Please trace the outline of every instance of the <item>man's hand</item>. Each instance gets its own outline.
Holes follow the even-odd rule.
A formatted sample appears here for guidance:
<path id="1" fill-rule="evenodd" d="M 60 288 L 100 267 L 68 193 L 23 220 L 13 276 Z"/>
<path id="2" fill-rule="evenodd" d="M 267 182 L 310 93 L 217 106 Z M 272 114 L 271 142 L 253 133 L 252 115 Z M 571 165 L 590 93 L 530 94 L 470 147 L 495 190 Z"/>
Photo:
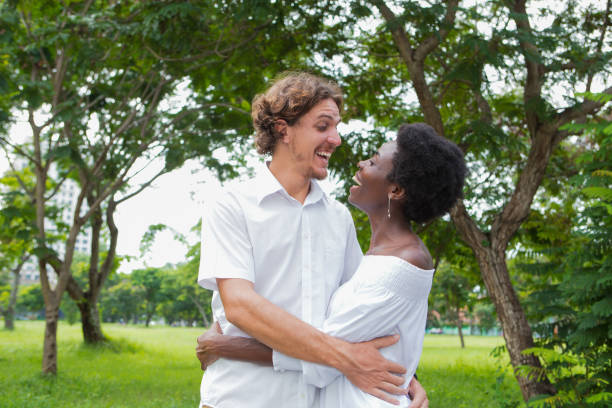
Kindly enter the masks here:
<path id="1" fill-rule="evenodd" d="M 409 386 L 408 393 L 412 401 L 409 408 L 428 408 L 429 405 L 425 389 L 421 385 L 414 376 L 411 381 Z"/>
<path id="2" fill-rule="evenodd" d="M 196 354 L 201 364 L 201 369 L 204 370 L 216 361 L 220 356 L 214 352 L 215 348 L 215 341 L 222 337 L 222 331 L 217 321 L 209 330 L 198 336 L 197 341 Z"/>
<path id="3" fill-rule="evenodd" d="M 390 397 L 386 393 L 406 396 L 406 390 L 400 387 L 404 384 L 404 377 L 400 374 L 405 374 L 405 368 L 398 364 L 387 360 L 381 355 L 378 349 L 390 346 L 399 340 L 399 335 L 378 338 L 367 342 L 350 344 L 346 357 L 347 366 L 338 368 L 354 385 L 364 391 L 385 401 L 395 405 L 399 404 L 398 400 Z"/>

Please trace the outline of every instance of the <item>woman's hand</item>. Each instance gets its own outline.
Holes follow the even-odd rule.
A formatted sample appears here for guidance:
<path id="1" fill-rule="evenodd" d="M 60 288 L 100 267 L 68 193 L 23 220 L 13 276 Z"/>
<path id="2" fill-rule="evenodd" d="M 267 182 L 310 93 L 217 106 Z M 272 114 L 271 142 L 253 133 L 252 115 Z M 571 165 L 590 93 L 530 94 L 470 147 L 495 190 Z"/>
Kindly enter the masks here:
<path id="1" fill-rule="evenodd" d="M 412 402 L 409 408 L 428 408 L 429 404 L 425 389 L 421 385 L 416 378 L 413 377 L 410 383 L 408 390 L 408 394 L 411 398 Z"/>
<path id="2" fill-rule="evenodd" d="M 196 354 L 201 364 L 201 369 L 204 370 L 216 361 L 220 356 L 215 351 L 216 340 L 222 337 L 222 331 L 217 321 L 211 328 L 199 336 L 198 335 L 197 341 Z"/>

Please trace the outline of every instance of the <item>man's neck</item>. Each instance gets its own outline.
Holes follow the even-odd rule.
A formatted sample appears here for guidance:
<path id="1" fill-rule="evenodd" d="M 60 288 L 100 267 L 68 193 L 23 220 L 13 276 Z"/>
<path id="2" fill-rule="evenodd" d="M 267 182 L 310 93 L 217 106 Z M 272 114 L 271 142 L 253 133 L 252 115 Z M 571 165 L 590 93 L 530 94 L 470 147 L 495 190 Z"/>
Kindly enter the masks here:
<path id="1" fill-rule="evenodd" d="M 269 162 L 268 167 L 270 171 L 291 197 L 303 204 L 310 190 L 311 178 L 301 173 L 296 167 L 291 165 L 291 163 L 283 163 L 281 160 L 273 158 L 271 162 Z"/>

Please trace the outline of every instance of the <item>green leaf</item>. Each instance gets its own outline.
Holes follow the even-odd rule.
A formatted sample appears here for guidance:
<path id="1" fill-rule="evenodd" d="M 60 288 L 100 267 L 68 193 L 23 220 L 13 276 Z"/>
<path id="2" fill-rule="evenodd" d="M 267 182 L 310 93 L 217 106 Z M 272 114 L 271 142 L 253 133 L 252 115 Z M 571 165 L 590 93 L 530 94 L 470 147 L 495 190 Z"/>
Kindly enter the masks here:
<path id="1" fill-rule="evenodd" d="M 601 392 L 588 396 L 585 400 L 586 402 L 591 403 L 597 403 L 601 402 L 612 401 L 612 392 Z"/>
<path id="2" fill-rule="evenodd" d="M 587 187 L 581 190 L 589 197 L 597 199 L 601 199 L 607 201 L 612 201 L 612 190 L 611 188 L 592 186 L 594 187 Z"/>

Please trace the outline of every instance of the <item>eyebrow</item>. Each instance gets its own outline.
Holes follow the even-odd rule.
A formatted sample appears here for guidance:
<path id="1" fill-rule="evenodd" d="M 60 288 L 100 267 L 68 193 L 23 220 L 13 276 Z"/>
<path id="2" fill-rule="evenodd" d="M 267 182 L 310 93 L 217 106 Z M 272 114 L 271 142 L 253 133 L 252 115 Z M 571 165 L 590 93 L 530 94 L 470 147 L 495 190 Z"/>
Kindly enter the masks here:
<path id="1" fill-rule="evenodd" d="M 324 118 L 328 118 L 332 120 L 332 121 L 336 119 L 335 118 L 328 114 L 322 113 L 324 114 L 320 114 L 317 118 L 318 119 Z M 341 122 L 341 118 L 342 117 L 338 116 L 338 121 L 336 122 L 337 124 Z"/>

